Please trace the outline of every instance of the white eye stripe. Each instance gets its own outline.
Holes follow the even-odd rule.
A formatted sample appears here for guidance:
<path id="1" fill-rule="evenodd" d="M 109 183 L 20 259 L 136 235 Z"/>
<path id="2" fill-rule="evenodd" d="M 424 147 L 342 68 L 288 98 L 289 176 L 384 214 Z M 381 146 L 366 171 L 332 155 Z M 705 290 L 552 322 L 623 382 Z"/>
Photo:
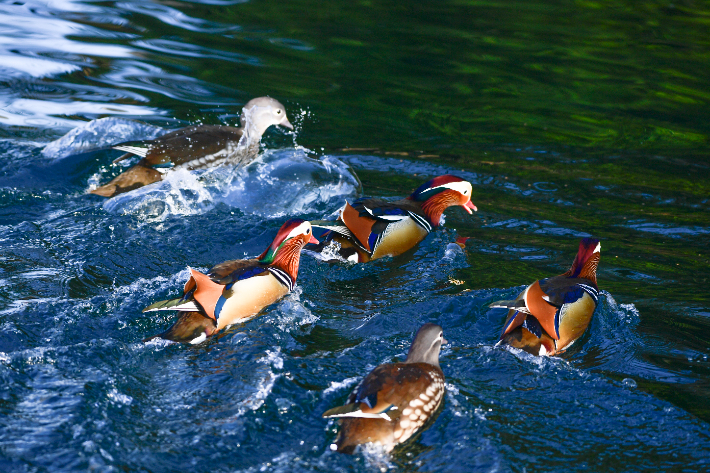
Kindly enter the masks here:
<path id="1" fill-rule="evenodd" d="M 305 221 L 299 225 L 292 230 L 288 235 L 286 239 L 292 238 L 296 236 L 308 234 L 305 232 L 309 231 L 311 226 L 309 222 Z"/>
<path id="2" fill-rule="evenodd" d="M 442 187 L 450 189 L 458 192 L 464 195 L 470 195 L 472 191 L 472 185 L 467 181 L 458 181 L 456 182 L 452 182 L 445 184 L 432 188 L 434 189 Z"/>
<path id="3" fill-rule="evenodd" d="M 601 248 L 601 243 L 598 243 L 594 251 L 592 252 L 595 253 L 600 252 Z"/>

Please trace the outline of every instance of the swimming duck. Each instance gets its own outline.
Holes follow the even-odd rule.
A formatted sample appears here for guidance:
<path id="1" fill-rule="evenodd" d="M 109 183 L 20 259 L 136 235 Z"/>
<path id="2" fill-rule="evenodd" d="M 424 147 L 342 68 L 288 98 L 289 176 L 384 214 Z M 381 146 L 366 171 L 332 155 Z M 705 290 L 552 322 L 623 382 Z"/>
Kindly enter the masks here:
<path id="1" fill-rule="evenodd" d="M 371 198 L 364 198 L 345 204 L 337 221 L 317 221 L 311 222 L 314 226 L 327 229 L 323 243 L 314 250 L 322 253 L 335 242 L 335 247 L 340 257 L 352 262 L 365 262 L 386 256 L 395 256 L 405 252 L 417 245 L 435 228 L 439 226 L 443 212 L 450 206 L 461 206 L 470 214 L 478 209 L 471 201 L 472 185 L 458 176 L 443 175 L 432 179 L 420 186 L 407 198 L 392 202 Z"/>
<path id="2" fill-rule="evenodd" d="M 378 366 L 361 381 L 350 395 L 345 405 L 328 410 L 323 414 L 323 418 L 340 418 L 340 427 L 336 442 L 329 448 L 345 453 L 352 453 L 357 445 L 368 443 L 381 445 L 390 452 L 395 446 L 406 441 L 422 428 L 437 411 L 443 400 L 445 389 L 445 377 L 439 365 L 439 355 L 442 344 L 446 343 L 440 325 L 426 323 L 419 329 L 410 348 L 405 362 L 384 364 Z"/>
<path id="3" fill-rule="evenodd" d="M 227 261 L 213 267 L 205 274 L 190 268 L 191 275 L 184 287 L 184 295 L 180 298 L 156 302 L 142 311 L 178 310 L 178 320 L 164 333 L 145 339 L 161 338 L 174 341 L 195 344 L 233 324 L 243 322 L 255 316 L 265 307 L 279 300 L 293 289 L 297 278 L 301 250 L 306 243 L 319 243 L 313 236 L 310 223 L 300 219 L 291 219 L 282 225 L 271 245 L 256 259 Z"/>
<path id="4" fill-rule="evenodd" d="M 495 302 L 489 306 L 509 309 L 499 343 L 521 349 L 534 355 L 555 355 L 564 351 L 584 333 L 590 322 L 598 303 L 599 290 L 597 285 L 596 272 L 600 259 L 600 240 L 585 237 L 580 243 L 577 255 L 570 269 L 565 274 L 533 282 L 515 300 Z"/>
<path id="5" fill-rule="evenodd" d="M 268 97 L 260 97 L 251 100 L 244 106 L 241 118 L 241 127 L 202 125 L 179 129 L 150 141 L 121 143 L 112 148 L 127 152 L 113 162 L 119 162 L 134 155 L 142 158 L 139 162 L 106 184 L 90 192 L 108 198 L 161 180 L 164 172 L 174 168 L 197 169 L 217 166 L 227 162 L 240 165 L 247 164 L 257 156 L 261 137 L 272 124 L 294 129 L 288 120 L 284 106 L 275 99 Z"/>

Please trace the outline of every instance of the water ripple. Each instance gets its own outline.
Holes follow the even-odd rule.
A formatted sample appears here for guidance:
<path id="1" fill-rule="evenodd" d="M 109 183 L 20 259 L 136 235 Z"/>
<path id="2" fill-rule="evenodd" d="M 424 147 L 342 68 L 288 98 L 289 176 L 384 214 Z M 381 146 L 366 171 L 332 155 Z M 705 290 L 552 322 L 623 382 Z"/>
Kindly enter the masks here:
<path id="1" fill-rule="evenodd" d="M 699 227 L 697 226 L 692 227 L 684 226 L 673 226 L 669 224 L 665 224 L 648 222 L 644 222 L 644 223 L 630 224 L 625 227 L 644 232 L 654 233 L 675 238 L 680 238 L 690 236 L 697 236 L 710 234 L 710 228 Z"/>
<path id="2" fill-rule="evenodd" d="M 144 2 L 127 3 L 127 2 L 116 3 L 116 7 L 127 11 L 147 15 L 167 24 L 191 31 L 211 34 L 241 31 L 241 27 L 237 25 L 228 25 L 191 17 L 180 11 L 167 5 Z"/>
<path id="3" fill-rule="evenodd" d="M 140 47 L 171 55 L 191 57 L 210 58 L 258 66 L 262 64 L 262 61 L 256 57 L 234 52 L 218 50 L 210 48 L 194 45 L 187 43 L 162 39 L 150 39 L 132 42 L 134 45 Z"/>
<path id="4" fill-rule="evenodd" d="M 210 85 L 202 81 L 183 74 L 169 73 L 157 66 L 138 61 L 123 61 L 119 60 L 114 62 L 114 68 L 102 76 L 97 80 L 110 84 L 128 88 L 135 88 L 152 92 L 186 102 L 213 105 L 230 105 L 239 103 L 231 98 L 225 98 L 233 95 L 235 91 Z M 222 97 L 215 97 L 215 91 L 226 92 Z"/>

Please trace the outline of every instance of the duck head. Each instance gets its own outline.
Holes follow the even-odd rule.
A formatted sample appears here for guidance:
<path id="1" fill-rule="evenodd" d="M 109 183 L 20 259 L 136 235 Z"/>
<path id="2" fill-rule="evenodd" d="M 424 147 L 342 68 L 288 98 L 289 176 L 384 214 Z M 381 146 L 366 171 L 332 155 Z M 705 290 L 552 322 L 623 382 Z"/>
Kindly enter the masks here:
<path id="1" fill-rule="evenodd" d="M 407 198 L 421 203 L 423 209 L 433 226 L 438 226 L 440 222 L 441 216 L 446 209 L 451 206 L 462 206 L 470 215 L 473 211 L 477 211 L 477 207 L 470 200 L 472 189 L 471 183 L 459 177 L 451 175 L 443 175 L 432 179 L 419 187 Z"/>
<path id="2" fill-rule="evenodd" d="M 282 126 L 293 130 L 293 126 L 289 121 L 287 117 L 285 107 L 278 101 L 269 97 L 260 97 L 250 100 L 243 108 L 241 118 L 241 127 L 248 131 L 250 135 L 259 140 L 269 127 L 273 125 Z"/>
<path id="3" fill-rule="evenodd" d="M 600 260 L 600 255 L 601 245 L 599 239 L 585 238 L 580 241 L 578 252 L 572 265 L 565 275 L 569 277 L 575 277 L 590 279 L 596 286 L 596 270 Z"/>
<path id="4" fill-rule="evenodd" d="M 439 366 L 439 355 L 442 344 L 448 343 L 443 336 L 443 331 L 440 326 L 432 323 L 426 323 L 417 332 L 408 353 L 406 363 L 426 363 Z"/>
<path id="5" fill-rule="evenodd" d="M 318 244 L 319 242 L 312 234 L 312 230 L 310 222 L 295 218 L 289 220 L 282 225 L 270 246 L 260 255 L 258 259 L 261 263 L 278 267 L 287 272 L 295 283 L 297 277 L 301 250 L 306 244 L 311 243 Z"/>

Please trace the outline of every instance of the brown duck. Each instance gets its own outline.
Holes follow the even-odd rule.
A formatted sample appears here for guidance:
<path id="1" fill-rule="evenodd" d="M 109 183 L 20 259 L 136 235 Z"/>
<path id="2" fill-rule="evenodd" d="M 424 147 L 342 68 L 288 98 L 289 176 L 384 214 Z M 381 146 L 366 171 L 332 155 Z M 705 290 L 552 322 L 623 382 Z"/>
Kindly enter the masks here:
<path id="1" fill-rule="evenodd" d="M 340 418 L 340 429 L 336 440 L 331 449 L 351 454 L 358 445 L 368 443 L 380 444 L 389 452 L 396 446 L 406 441 L 423 428 L 442 404 L 445 390 L 445 377 L 439 365 L 439 355 L 442 343 L 446 343 L 441 326 L 429 323 L 419 329 L 410 348 L 405 362 L 384 364 L 377 367 L 362 380 L 349 397 L 346 405 L 328 410 L 322 416 L 326 418 Z"/>
<path id="2" fill-rule="evenodd" d="M 90 192 L 105 197 L 110 197 L 162 180 L 163 173 L 171 169 L 182 168 L 191 170 L 217 166 L 226 163 L 241 165 L 250 163 L 258 154 L 261 137 L 272 124 L 294 129 L 288 120 L 284 106 L 276 100 L 269 97 L 260 97 L 251 100 L 244 106 L 241 118 L 241 127 L 203 125 L 186 127 L 172 132 L 150 141 L 121 143 L 113 148 L 127 152 L 113 162 L 119 162 L 134 155 L 141 157 L 140 161 L 108 183 Z"/>
<path id="3" fill-rule="evenodd" d="M 581 240 L 577 255 L 570 269 L 564 274 L 542 280 L 536 281 L 526 288 L 515 300 L 495 302 L 489 306 L 509 309 L 499 343 L 521 349 L 534 355 L 549 356 L 561 353 L 576 341 L 587 329 L 598 303 L 599 291 L 597 285 L 596 272 L 600 259 L 600 241 L 589 237 Z"/>

